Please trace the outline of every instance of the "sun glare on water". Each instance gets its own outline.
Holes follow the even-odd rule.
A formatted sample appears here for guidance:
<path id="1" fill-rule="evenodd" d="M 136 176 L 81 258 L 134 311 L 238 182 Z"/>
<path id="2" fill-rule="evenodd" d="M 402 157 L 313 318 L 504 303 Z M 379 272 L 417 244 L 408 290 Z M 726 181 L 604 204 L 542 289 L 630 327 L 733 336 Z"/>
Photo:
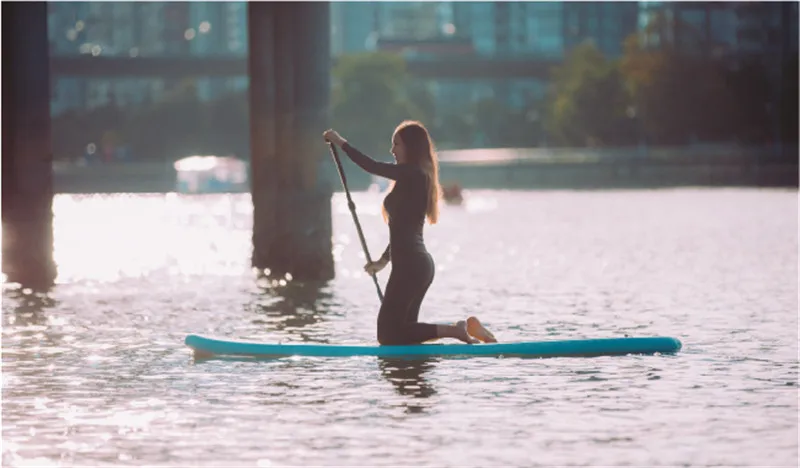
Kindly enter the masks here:
<path id="1" fill-rule="evenodd" d="M 217 197 L 212 204 L 206 199 L 201 202 L 200 197 L 186 196 L 171 193 L 148 195 L 57 195 L 53 201 L 54 223 L 54 257 L 58 267 L 58 282 L 67 282 L 80 279 L 109 282 L 128 277 L 138 277 L 165 268 L 171 273 L 186 275 L 207 274 L 213 268 L 213 274 L 241 274 L 248 258 L 250 213 L 252 209 L 248 198 L 239 194 Z"/>

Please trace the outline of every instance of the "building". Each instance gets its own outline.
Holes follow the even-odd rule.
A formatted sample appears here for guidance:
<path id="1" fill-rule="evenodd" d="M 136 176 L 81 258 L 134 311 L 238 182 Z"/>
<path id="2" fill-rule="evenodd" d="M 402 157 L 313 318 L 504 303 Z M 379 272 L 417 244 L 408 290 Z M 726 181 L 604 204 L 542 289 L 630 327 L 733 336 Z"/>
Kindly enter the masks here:
<path id="1" fill-rule="evenodd" d="M 786 51 L 797 51 L 798 2 L 639 2 L 639 30 L 645 32 L 648 45 L 655 47 L 673 47 L 681 53 L 719 58 L 742 59 L 755 56 L 766 57 Z"/>
<path id="2" fill-rule="evenodd" d="M 344 54 L 355 53 L 374 50 L 377 32 L 375 8 L 373 3 L 349 2 L 332 2 L 330 11 L 331 19 L 331 52 L 334 57 Z"/>
<path id="3" fill-rule="evenodd" d="M 440 56 L 469 53 L 476 57 L 489 58 L 497 57 L 536 61 L 559 60 L 574 46 L 586 40 L 593 40 L 599 49 L 611 58 L 621 55 L 624 38 L 637 30 L 638 5 L 634 2 L 375 2 L 365 3 L 333 2 L 332 7 L 332 55 L 373 50 L 388 50 L 431 59 Z M 547 84 L 543 79 L 504 79 L 478 80 L 465 77 L 457 79 L 435 79 L 428 83 L 436 101 L 437 108 L 445 112 L 460 112 L 462 106 L 484 99 L 494 99 L 511 108 L 522 109 L 544 96 Z M 403 47 L 395 47 L 402 41 Z"/>
<path id="4" fill-rule="evenodd" d="M 436 2 L 418 1 L 414 2 L 331 2 L 331 32 L 332 56 L 376 50 L 378 39 L 388 40 L 425 41 L 453 34 L 453 2 Z"/>
<path id="5" fill-rule="evenodd" d="M 124 56 L 128 57 L 236 55 L 245 56 L 247 52 L 247 15 L 245 2 L 53 2 L 48 4 L 48 26 L 52 54 L 61 55 Z M 57 115 L 71 109 L 89 109 L 111 104 L 126 106 L 158 100 L 163 94 L 181 84 L 172 80 L 154 79 L 117 79 L 69 78 L 54 76 L 51 94 L 51 114 Z M 247 90 L 247 77 L 206 79 L 197 80 L 198 98 L 209 101 L 228 92 Z"/>
<path id="6" fill-rule="evenodd" d="M 48 5 L 48 29 L 50 37 L 50 54 L 68 54 L 77 53 L 78 44 L 86 43 L 86 31 L 85 22 L 81 19 L 88 17 L 88 3 L 77 3 L 55 2 Z M 51 88 L 51 114 L 60 114 L 66 110 L 82 107 L 86 101 L 87 87 L 86 80 L 75 78 L 63 78 L 53 77 Z"/>
<path id="7" fill-rule="evenodd" d="M 605 56 L 615 58 L 622 55 L 624 42 L 629 35 L 635 33 L 637 29 L 639 6 L 634 2 L 565 2 L 563 6 L 564 10 L 564 33 L 565 47 L 569 49 L 586 40 L 591 40 Z"/>
<path id="8" fill-rule="evenodd" d="M 190 27 L 184 32 L 184 38 L 189 45 L 189 55 L 201 57 L 233 55 L 245 57 L 247 53 L 248 42 L 247 31 L 247 10 L 245 2 L 192 2 L 190 12 Z M 246 91 L 248 84 L 247 76 L 239 78 L 202 78 L 197 80 L 198 97 L 202 100 L 210 100 L 229 92 L 237 92 Z"/>
<path id="9" fill-rule="evenodd" d="M 794 53 L 798 52 L 798 2 L 777 2 L 773 3 L 761 2 L 736 3 L 732 9 L 737 22 L 735 34 L 738 52 L 743 55 Z"/>

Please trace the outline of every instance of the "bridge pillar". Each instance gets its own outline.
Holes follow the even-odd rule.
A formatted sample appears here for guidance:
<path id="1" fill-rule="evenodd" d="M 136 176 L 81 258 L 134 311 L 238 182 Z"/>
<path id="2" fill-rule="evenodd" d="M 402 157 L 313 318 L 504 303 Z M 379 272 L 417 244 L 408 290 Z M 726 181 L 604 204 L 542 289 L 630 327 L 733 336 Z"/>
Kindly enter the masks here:
<path id="1" fill-rule="evenodd" d="M 323 280 L 333 278 L 331 201 L 332 189 L 318 173 L 320 160 L 326 156 L 326 148 L 321 138 L 328 121 L 327 113 L 330 89 L 329 3 L 320 2 L 252 2 L 248 4 L 251 135 L 251 190 L 254 213 L 252 265 L 260 269 L 269 269 L 274 276 L 289 273 L 297 280 Z"/>
<path id="2" fill-rule="evenodd" d="M 56 268 L 53 258 L 52 202 L 53 196 L 50 115 L 49 49 L 47 25 L 47 4 L 43 2 L 10 2 L 3 5 L 2 26 L 2 66 L 5 71 L 2 82 L 2 269 L 9 280 L 37 290 L 50 288 L 56 276 Z"/>

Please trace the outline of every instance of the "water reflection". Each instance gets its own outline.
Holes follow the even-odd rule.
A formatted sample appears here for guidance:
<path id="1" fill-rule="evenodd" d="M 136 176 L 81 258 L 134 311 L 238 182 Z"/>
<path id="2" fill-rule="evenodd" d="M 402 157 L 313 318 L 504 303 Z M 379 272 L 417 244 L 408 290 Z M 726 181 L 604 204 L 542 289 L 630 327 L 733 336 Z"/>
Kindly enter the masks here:
<path id="1" fill-rule="evenodd" d="M 3 311 L 7 325 L 27 326 L 34 325 L 46 325 L 48 318 L 44 311 L 57 305 L 57 301 L 50 296 L 47 292 L 39 292 L 26 288 L 7 285 L 3 286 Z"/>
<path id="2" fill-rule="evenodd" d="M 432 384 L 425 378 L 425 374 L 432 370 L 440 359 L 436 358 L 420 358 L 408 359 L 379 357 L 378 363 L 382 376 L 391 383 L 400 396 L 411 397 L 404 402 L 407 413 L 422 413 L 429 406 L 423 400 L 435 395 L 436 391 Z"/>
<path id="3" fill-rule="evenodd" d="M 251 322 L 260 328 L 265 328 L 269 331 L 280 332 L 286 339 L 307 342 L 328 343 L 326 336 L 317 326 L 330 313 L 334 303 L 332 289 L 328 281 L 317 281 L 299 282 L 291 281 L 284 286 L 263 288 L 260 293 L 251 298 L 252 302 L 245 307 L 256 312 L 257 316 Z"/>

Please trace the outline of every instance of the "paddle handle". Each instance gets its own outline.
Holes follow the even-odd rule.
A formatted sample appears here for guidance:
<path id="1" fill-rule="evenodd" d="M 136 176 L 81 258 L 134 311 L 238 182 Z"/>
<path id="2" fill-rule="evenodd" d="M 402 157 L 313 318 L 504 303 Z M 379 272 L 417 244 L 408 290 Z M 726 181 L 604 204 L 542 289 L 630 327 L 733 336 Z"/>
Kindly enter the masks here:
<path id="1" fill-rule="evenodd" d="M 329 141 L 328 143 L 331 154 L 336 164 L 339 175 L 343 185 L 348 203 L 348 206 L 353 218 L 355 224 L 362 248 L 365 254 L 367 261 L 371 263 L 372 261 L 364 235 L 359 221 L 357 216 L 355 203 L 353 201 L 350 194 L 345 174 L 335 145 Z M 381 302 L 383 301 L 383 295 L 376 274 L 372 273 L 371 276 L 375 285 L 378 296 Z"/>

